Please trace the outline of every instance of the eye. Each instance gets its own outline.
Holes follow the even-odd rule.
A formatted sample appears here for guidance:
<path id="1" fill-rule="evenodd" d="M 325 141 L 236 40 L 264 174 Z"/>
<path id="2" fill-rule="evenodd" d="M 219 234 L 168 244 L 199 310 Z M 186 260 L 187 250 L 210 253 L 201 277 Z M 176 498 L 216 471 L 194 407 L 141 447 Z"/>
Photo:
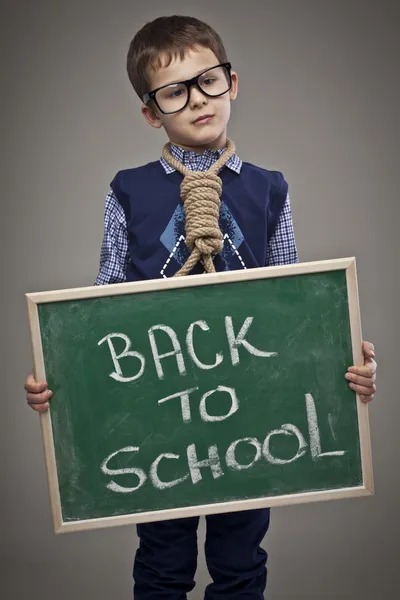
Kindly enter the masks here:
<path id="1" fill-rule="evenodd" d="M 183 93 L 184 91 L 181 89 L 179 89 L 172 92 L 167 96 L 170 98 L 176 98 L 180 97 Z"/>
<path id="2" fill-rule="evenodd" d="M 205 85 L 210 85 L 215 82 L 215 78 L 207 77 L 209 78 L 204 79 L 202 83 Z"/>

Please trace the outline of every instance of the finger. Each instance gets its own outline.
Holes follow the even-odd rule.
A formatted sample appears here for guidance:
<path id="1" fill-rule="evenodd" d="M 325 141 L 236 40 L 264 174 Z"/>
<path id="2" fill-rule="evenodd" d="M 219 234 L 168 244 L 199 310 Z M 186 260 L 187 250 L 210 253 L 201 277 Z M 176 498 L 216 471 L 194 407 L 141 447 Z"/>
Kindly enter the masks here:
<path id="1" fill-rule="evenodd" d="M 363 386 L 368 387 L 370 387 L 375 383 L 376 379 L 376 374 L 374 374 L 370 377 L 365 377 L 361 376 L 351 373 L 345 373 L 345 378 L 353 383 Z"/>
<path id="2" fill-rule="evenodd" d="M 375 355 L 375 348 L 373 344 L 369 342 L 363 341 L 362 344 L 362 350 L 364 354 L 370 356 L 374 357 Z"/>
<path id="3" fill-rule="evenodd" d="M 47 401 L 46 403 L 40 404 L 35 404 L 29 403 L 29 406 L 36 412 L 42 413 L 49 409 L 49 404 Z"/>
<path id="4" fill-rule="evenodd" d="M 377 367 L 377 363 L 373 360 L 367 359 L 366 364 L 362 366 L 352 366 L 348 368 L 348 372 L 354 374 L 365 377 L 371 377 L 376 373 Z"/>
<path id="5" fill-rule="evenodd" d="M 48 402 L 52 395 L 52 392 L 48 390 L 44 392 L 39 394 L 33 393 L 27 393 L 27 396 L 26 396 L 28 404 L 42 404 L 46 402 Z"/>
<path id="6" fill-rule="evenodd" d="M 47 386 L 47 382 L 36 382 L 36 381 L 32 373 L 30 373 L 25 383 L 24 388 L 27 392 L 34 393 L 39 393 L 45 390 Z"/>
<path id="7" fill-rule="evenodd" d="M 359 395 L 360 400 L 364 403 L 368 403 L 372 401 L 374 398 L 374 394 L 373 394 L 369 396 Z"/>
<path id="8" fill-rule="evenodd" d="M 376 392 L 376 387 L 374 384 L 370 387 L 361 386 L 350 382 L 349 387 L 359 395 L 366 396 L 370 396 L 375 394 Z"/>

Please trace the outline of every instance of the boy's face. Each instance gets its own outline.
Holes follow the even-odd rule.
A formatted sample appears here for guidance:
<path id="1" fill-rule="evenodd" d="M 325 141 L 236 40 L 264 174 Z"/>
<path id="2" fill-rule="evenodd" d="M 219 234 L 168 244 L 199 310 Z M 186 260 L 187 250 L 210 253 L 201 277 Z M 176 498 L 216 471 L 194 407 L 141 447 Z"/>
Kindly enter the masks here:
<path id="1" fill-rule="evenodd" d="M 238 86 L 238 78 L 236 73 L 232 71 L 232 85 L 231 90 L 218 97 L 210 97 L 201 92 L 195 85 L 190 88 L 190 97 L 187 106 L 175 114 L 164 114 L 155 107 L 152 102 L 148 105 L 142 105 L 142 113 L 151 126 L 158 128 L 164 127 L 170 141 L 184 148 L 200 152 L 206 148 L 215 149 L 223 147 L 226 143 L 226 131 L 230 113 L 231 100 L 236 99 Z M 151 70 L 149 74 L 150 91 L 166 85 L 188 80 L 208 69 L 216 66 L 220 62 L 210 49 L 202 47 L 188 51 L 183 60 L 173 59 L 170 65 L 161 67 L 156 71 Z M 199 117 L 210 115 L 209 119 L 198 121 Z"/>

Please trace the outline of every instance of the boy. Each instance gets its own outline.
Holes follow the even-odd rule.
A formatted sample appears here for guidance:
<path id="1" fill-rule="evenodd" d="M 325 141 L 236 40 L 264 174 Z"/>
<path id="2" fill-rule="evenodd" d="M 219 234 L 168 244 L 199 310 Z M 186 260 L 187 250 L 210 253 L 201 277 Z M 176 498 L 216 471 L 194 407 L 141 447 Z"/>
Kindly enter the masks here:
<path id="1" fill-rule="evenodd" d="M 152 127 L 164 128 L 170 142 L 159 161 L 137 168 L 119 172 L 112 181 L 105 207 L 105 229 L 97 285 L 210 271 L 257 267 L 298 262 L 286 182 L 280 173 L 268 171 L 241 161 L 227 135 L 231 103 L 237 96 L 238 77 L 229 64 L 222 41 L 212 28 L 195 18 L 174 16 L 159 18 L 143 27 L 133 39 L 128 52 L 127 69 L 132 84 L 142 102 L 141 112 Z M 260 546 L 269 526 L 269 508 L 238 513 L 208 516 L 205 555 L 213 583 L 205 590 L 207 600 L 262 600 L 266 582 L 266 553 Z M 134 566 L 135 600 L 182 600 L 193 589 L 197 560 L 197 518 L 138 525 L 140 543 Z M 363 342 L 364 367 L 351 367 L 346 375 L 352 388 L 367 402 L 375 396 L 375 366 L 373 345 Z M 39 413 L 48 408 L 51 395 L 46 383 L 36 383 L 30 374 L 25 385 L 28 404 Z"/>

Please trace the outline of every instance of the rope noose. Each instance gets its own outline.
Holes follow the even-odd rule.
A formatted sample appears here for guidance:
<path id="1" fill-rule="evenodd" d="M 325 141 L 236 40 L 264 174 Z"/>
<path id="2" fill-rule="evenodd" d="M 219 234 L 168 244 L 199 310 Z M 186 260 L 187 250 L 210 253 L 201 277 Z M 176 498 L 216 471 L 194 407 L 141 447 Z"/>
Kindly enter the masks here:
<path id="1" fill-rule="evenodd" d="M 208 171 L 202 172 L 190 170 L 172 156 L 169 149 L 169 143 L 164 146 L 162 156 L 176 170 L 184 175 L 180 188 L 185 214 L 186 243 L 191 253 L 188 259 L 174 277 L 188 275 L 201 259 L 207 272 L 215 272 L 213 257 L 223 249 L 223 235 L 219 226 L 219 219 L 222 189 L 222 180 L 217 174 L 235 153 L 235 145 L 231 140 L 227 140 L 226 150 Z"/>

